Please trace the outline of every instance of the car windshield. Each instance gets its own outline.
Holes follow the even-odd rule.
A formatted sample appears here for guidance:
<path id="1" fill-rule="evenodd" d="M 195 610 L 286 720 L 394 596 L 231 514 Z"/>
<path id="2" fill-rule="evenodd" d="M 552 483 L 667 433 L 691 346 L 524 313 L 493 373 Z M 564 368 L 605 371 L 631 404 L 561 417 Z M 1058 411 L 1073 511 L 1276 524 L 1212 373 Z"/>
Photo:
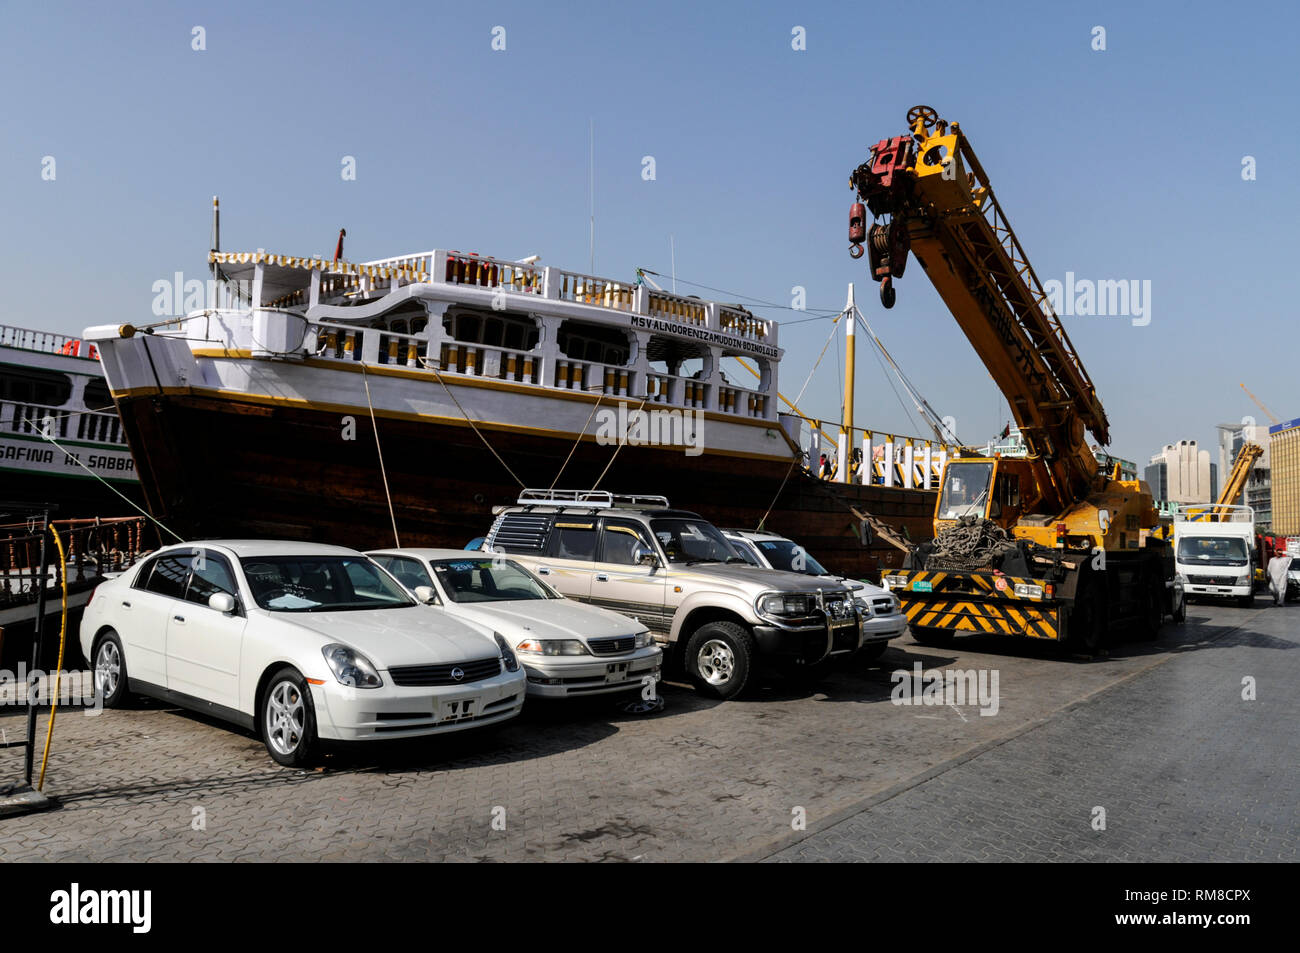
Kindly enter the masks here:
<path id="1" fill-rule="evenodd" d="M 485 559 L 451 559 L 431 563 L 437 578 L 449 601 L 456 603 L 499 602 L 561 598 L 514 561 Z"/>
<path id="2" fill-rule="evenodd" d="M 983 516 L 988 499 L 990 480 L 994 464 L 987 462 L 949 463 L 945 471 L 945 481 L 937 517 L 942 520 L 952 520 L 968 515 Z"/>
<path id="3" fill-rule="evenodd" d="M 240 560 L 258 607 L 277 612 L 326 612 L 397 608 L 417 605 L 392 578 L 364 556 L 286 556 L 248 557 Z"/>
<path id="4" fill-rule="evenodd" d="M 686 518 L 664 518 L 651 520 L 651 527 L 658 538 L 670 563 L 725 562 L 745 562 L 716 527 L 706 521 Z"/>
<path id="5" fill-rule="evenodd" d="M 1183 537 L 1178 541 L 1177 554 L 1177 561 L 1201 565 L 1238 566 L 1246 565 L 1248 557 L 1245 540 L 1235 537 Z"/>
<path id="6" fill-rule="evenodd" d="M 801 547 L 789 540 L 760 540 L 755 543 L 761 550 L 774 569 L 796 572 L 818 576 L 831 574 L 824 567 Z"/>

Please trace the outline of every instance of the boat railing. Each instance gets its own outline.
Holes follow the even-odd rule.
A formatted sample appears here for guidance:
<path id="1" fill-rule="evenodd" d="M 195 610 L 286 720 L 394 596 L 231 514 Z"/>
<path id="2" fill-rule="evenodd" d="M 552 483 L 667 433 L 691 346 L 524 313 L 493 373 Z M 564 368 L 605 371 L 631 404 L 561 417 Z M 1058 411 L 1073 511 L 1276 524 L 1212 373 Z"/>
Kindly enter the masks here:
<path id="1" fill-rule="evenodd" d="M 119 571 L 129 566 L 149 547 L 156 545 L 143 517 L 104 518 L 52 520 L 60 534 L 67 558 L 69 587 L 77 587 L 97 581 L 107 572 Z M 26 523 L 0 524 L 0 608 L 34 602 L 40 586 L 36 584 L 40 576 L 42 534 L 39 527 Z M 53 547 L 47 543 L 46 555 L 51 569 L 46 577 L 47 597 L 61 585 L 61 572 Z"/>
<path id="2" fill-rule="evenodd" d="M 769 407 L 769 395 L 725 382 L 675 375 L 651 369 L 624 366 L 546 353 L 542 348 L 523 349 L 451 340 L 430 339 L 427 333 L 407 334 L 383 328 L 326 321 L 308 321 L 304 347 L 317 358 L 352 363 L 437 371 L 441 374 L 485 379 L 636 400 L 644 398 L 647 405 L 705 410 L 738 417 L 767 419 Z"/>
<path id="3" fill-rule="evenodd" d="M 79 339 L 68 335 L 4 325 L 0 325 L 0 346 L 52 354 L 64 354 L 70 356 L 91 356 L 89 347 L 84 347 Z"/>
<path id="4" fill-rule="evenodd" d="M 888 488 L 937 490 L 941 486 L 943 470 L 947 462 L 961 453 L 962 447 L 926 439 L 857 428 L 850 434 L 841 433 L 839 423 L 802 418 L 814 433 L 808 464 L 809 471 L 832 481 L 878 486 Z M 830 474 L 822 474 L 820 458 L 824 453 L 830 461 Z"/>
<path id="5" fill-rule="evenodd" d="M 773 326 L 771 322 L 757 317 L 746 311 L 720 306 L 719 311 L 719 322 L 720 330 L 748 340 L 765 341 L 772 333 Z"/>
<path id="6" fill-rule="evenodd" d="M 113 411 L 71 411 L 60 407 L 11 401 L 0 401 L 0 433 L 39 436 L 46 435 L 55 439 L 65 439 L 121 445 L 126 443 L 119 416 Z"/>

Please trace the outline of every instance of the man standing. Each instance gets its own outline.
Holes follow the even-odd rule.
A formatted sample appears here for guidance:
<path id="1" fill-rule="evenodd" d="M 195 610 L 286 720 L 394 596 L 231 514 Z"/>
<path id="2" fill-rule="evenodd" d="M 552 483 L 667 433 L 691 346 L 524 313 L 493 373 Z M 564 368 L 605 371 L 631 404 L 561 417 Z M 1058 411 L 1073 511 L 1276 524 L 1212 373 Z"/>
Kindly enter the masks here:
<path id="1" fill-rule="evenodd" d="M 1273 594 L 1276 606 L 1283 606 L 1286 600 L 1288 578 L 1292 557 L 1284 553 L 1275 556 L 1269 560 L 1266 571 L 1269 581 L 1270 592 Z"/>

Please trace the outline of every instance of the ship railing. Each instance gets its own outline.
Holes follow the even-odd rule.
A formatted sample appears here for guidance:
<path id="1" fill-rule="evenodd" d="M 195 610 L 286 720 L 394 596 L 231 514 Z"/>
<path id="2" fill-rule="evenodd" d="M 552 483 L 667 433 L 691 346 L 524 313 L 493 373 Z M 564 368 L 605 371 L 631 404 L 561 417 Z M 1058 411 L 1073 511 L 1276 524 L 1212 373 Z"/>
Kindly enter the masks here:
<path id="1" fill-rule="evenodd" d="M 101 579 L 104 573 L 119 571 L 128 567 L 148 548 L 156 545 L 144 517 L 67 519 L 51 521 L 59 532 L 66 551 L 69 588 L 82 588 Z M 41 530 L 25 523 L 0 524 L 0 606 L 6 607 L 34 602 L 38 593 L 41 562 Z M 47 542 L 47 557 L 50 562 L 50 570 L 46 577 L 47 601 L 61 586 L 61 569 L 54 555 L 55 549 Z"/>
<path id="2" fill-rule="evenodd" d="M 649 291 L 648 296 L 648 312 L 650 316 L 665 320 L 704 327 L 708 322 L 708 310 L 704 300 L 682 296 L 660 291 Z"/>
<path id="3" fill-rule="evenodd" d="M 719 326 L 721 331 L 749 340 L 764 342 L 771 335 L 773 326 L 771 322 L 757 317 L 750 313 L 723 306 L 719 306 Z"/>
<path id="4" fill-rule="evenodd" d="M 379 328 L 325 321 L 308 322 L 304 345 L 316 358 L 352 363 L 436 370 L 443 374 L 480 378 L 638 400 L 644 396 L 647 404 L 715 411 L 734 416 L 767 419 L 770 397 L 762 392 L 715 381 L 572 358 L 565 355 L 549 356 L 539 350 L 527 350 L 452 340 L 435 342 L 432 354 L 426 333 L 407 334 L 384 327 Z"/>
<path id="5" fill-rule="evenodd" d="M 814 474 L 832 481 L 878 486 L 887 488 L 937 490 L 941 486 L 943 470 L 947 462 L 961 453 L 961 446 L 916 437 L 904 436 L 861 428 L 853 428 L 852 434 L 843 433 L 839 423 L 803 418 L 814 434 L 809 453 L 808 469 Z M 830 474 L 822 473 L 820 458 L 824 453 L 830 461 Z"/>
<path id="6" fill-rule="evenodd" d="M 77 357 L 82 349 L 80 340 L 71 336 L 11 326 L 0 325 L 0 345 L 25 350 L 54 354 L 65 354 Z"/>
<path id="7" fill-rule="evenodd" d="M 551 280 L 556 283 L 557 291 L 556 297 L 561 300 L 590 305 L 623 312 L 633 312 L 637 311 L 636 286 L 586 274 L 551 268 Z"/>
<path id="8" fill-rule="evenodd" d="M 723 383 L 719 388 L 718 412 L 747 417 L 762 418 L 766 417 L 768 395 L 761 392 Z"/>
<path id="9" fill-rule="evenodd" d="M 46 435 L 56 439 L 68 439 L 118 445 L 126 443 L 119 416 L 113 411 L 71 411 L 60 407 L 11 401 L 0 401 L 0 433 L 11 433 L 36 436 Z"/>

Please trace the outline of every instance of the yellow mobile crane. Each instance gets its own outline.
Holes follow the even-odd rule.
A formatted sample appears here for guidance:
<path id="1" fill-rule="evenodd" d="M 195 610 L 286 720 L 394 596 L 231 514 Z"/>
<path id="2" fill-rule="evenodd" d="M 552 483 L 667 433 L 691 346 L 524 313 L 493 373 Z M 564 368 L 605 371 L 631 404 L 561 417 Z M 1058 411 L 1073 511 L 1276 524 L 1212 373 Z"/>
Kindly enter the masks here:
<path id="1" fill-rule="evenodd" d="M 916 106 L 906 114 L 910 133 L 879 141 L 849 179 L 860 200 L 850 211 L 851 255 L 861 257 L 865 242 L 886 309 L 895 303 L 894 279 L 903 276 L 909 253 L 914 254 L 1008 401 L 1029 452 L 1024 458 L 957 457 L 947 464 L 934 518 L 935 539 L 910 553 L 903 570 L 886 573 L 885 582 L 898 593 L 917 641 L 941 645 L 960 632 L 995 633 L 1074 642 L 1090 652 L 1100 650 L 1112 629 L 1132 624 L 1153 638 L 1167 614 L 1181 613 L 1169 547 L 1143 533 L 1156 525 L 1156 513 L 1147 484 L 1101 471 L 1085 436 L 1090 431 L 1102 446 L 1109 444 L 1108 419 L 1093 385 L 996 198 L 982 166 L 957 123 L 944 122 L 929 106 Z M 876 222 L 867 229 L 867 208 Z"/>

